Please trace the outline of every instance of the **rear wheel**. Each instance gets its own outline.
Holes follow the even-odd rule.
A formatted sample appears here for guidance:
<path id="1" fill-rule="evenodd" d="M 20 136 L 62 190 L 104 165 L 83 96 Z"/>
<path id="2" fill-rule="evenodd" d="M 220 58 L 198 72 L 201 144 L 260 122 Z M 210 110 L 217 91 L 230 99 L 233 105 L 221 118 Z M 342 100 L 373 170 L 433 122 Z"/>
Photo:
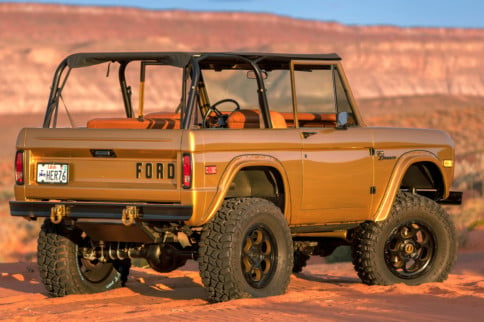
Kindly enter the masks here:
<path id="1" fill-rule="evenodd" d="M 72 294 L 92 293 L 104 291 L 116 288 L 125 284 L 129 272 L 130 264 L 130 260 L 118 260 L 111 262 L 103 262 L 96 260 L 89 260 L 82 257 L 79 252 L 79 248 L 88 242 L 88 238 L 83 238 L 81 230 L 75 229 L 69 229 L 62 224 L 54 225 L 48 218 L 42 226 L 38 240 L 38 263 L 41 279 L 49 294 L 57 297 Z"/>
<path id="2" fill-rule="evenodd" d="M 395 283 L 404 283 L 410 285 L 416 285 L 429 282 L 439 282 L 445 280 L 455 261 L 457 245 L 454 225 L 445 211 L 435 202 L 425 197 L 408 193 L 399 193 L 395 201 L 390 215 L 386 220 L 379 222 L 369 222 L 361 224 L 355 232 L 352 248 L 353 263 L 359 276 L 364 283 L 369 284 L 389 285 Z"/>
<path id="3" fill-rule="evenodd" d="M 256 198 L 235 198 L 226 200 L 213 220 L 204 227 L 201 239 L 199 253 L 199 262 L 202 281 L 207 289 L 212 301 L 219 302 L 244 297 L 262 297 L 283 294 L 288 286 L 293 265 L 293 247 L 291 235 L 286 221 L 279 208 L 267 200 Z"/>

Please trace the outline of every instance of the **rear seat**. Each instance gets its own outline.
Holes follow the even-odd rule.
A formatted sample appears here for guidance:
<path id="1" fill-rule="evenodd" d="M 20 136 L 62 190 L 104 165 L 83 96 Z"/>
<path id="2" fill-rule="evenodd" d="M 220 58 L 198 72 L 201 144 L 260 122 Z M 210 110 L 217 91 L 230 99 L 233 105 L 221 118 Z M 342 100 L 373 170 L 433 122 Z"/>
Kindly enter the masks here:
<path id="1" fill-rule="evenodd" d="M 180 129 L 180 119 L 158 118 L 150 118 L 146 117 L 141 119 L 135 118 L 99 118 L 90 120 L 87 124 L 87 128 L 108 129 Z"/>
<path id="2" fill-rule="evenodd" d="M 145 115 L 143 118 L 99 118 L 88 121 L 87 128 L 119 129 L 180 129 L 180 113 L 156 112 Z"/>

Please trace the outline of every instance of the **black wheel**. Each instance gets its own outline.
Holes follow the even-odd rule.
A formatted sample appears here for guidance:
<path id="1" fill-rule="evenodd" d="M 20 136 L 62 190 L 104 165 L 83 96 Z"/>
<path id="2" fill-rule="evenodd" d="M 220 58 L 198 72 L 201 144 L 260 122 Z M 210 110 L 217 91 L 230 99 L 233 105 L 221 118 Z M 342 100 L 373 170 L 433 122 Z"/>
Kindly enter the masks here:
<path id="1" fill-rule="evenodd" d="M 359 276 L 364 283 L 369 284 L 387 285 L 397 283 L 404 283 L 410 285 L 417 285 L 423 283 L 445 281 L 455 261 L 457 245 L 454 225 L 445 211 L 435 202 L 425 197 L 408 193 L 399 193 L 394 203 L 389 217 L 384 221 L 363 223 L 355 231 L 352 249 L 353 263 Z"/>
<path id="2" fill-rule="evenodd" d="M 89 260 L 81 257 L 79 253 L 79 247 L 88 242 L 88 238 L 83 238 L 81 230 L 75 229 L 67 229 L 62 223 L 57 225 L 51 223 L 48 218 L 42 225 L 38 240 L 38 263 L 41 279 L 49 294 L 56 297 L 72 294 L 94 293 L 113 289 L 124 285 L 127 280 L 130 266 L 130 260 L 108 262 L 104 263 L 96 260 Z"/>
<path id="3" fill-rule="evenodd" d="M 201 238 L 199 253 L 199 264 L 202 281 L 208 291 L 212 301 L 218 302 L 245 297 L 262 297 L 283 294 L 288 286 L 293 265 L 293 247 L 291 235 L 286 220 L 278 207 L 266 200 L 257 198 L 234 198 L 225 201 L 213 220 L 204 226 Z"/>

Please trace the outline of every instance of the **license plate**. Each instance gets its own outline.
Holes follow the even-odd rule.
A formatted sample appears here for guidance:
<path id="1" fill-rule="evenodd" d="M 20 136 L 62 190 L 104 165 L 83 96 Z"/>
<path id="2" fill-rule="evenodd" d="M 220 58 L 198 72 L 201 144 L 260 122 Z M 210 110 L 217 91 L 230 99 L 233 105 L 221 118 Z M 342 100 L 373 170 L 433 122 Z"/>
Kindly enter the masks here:
<path id="1" fill-rule="evenodd" d="M 69 165 L 67 164 L 37 163 L 37 183 L 42 183 L 63 184 L 67 184 L 68 182 Z"/>

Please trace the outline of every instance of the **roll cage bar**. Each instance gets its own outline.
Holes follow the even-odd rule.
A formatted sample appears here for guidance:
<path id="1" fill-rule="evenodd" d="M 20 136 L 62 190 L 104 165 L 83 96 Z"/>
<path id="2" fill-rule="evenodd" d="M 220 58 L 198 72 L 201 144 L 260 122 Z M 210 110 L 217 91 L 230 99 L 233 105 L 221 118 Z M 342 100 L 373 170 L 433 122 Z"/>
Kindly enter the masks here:
<path id="1" fill-rule="evenodd" d="M 72 68 L 81 68 L 108 62 L 116 62 L 120 64 L 118 75 L 126 116 L 132 118 L 133 114 L 131 99 L 131 88 L 127 85 L 125 74 L 126 68 L 130 62 L 137 61 L 184 68 L 183 87 L 185 91 L 185 81 L 190 71 L 192 81 L 185 111 L 182 128 L 189 128 L 194 106 L 196 99 L 196 85 L 200 79 L 200 69 L 249 69 L 253 70 L 256 78 L 258 99 L 266 129 L 271 127 L 267 97 L 261 70 L 288 69 L 291 60 L 341 60 L 337 54 L 322 54 L 316 55 L 294 54 L 241 53 L 198 53 L 176 52 L 141 52 L 139 53 L 79 53 L 68 56 L 60 63 L 55 72 L 44 119 L 43 127 L 49 127 L 51 123 L 56 121 L 59 100 Z"/>

